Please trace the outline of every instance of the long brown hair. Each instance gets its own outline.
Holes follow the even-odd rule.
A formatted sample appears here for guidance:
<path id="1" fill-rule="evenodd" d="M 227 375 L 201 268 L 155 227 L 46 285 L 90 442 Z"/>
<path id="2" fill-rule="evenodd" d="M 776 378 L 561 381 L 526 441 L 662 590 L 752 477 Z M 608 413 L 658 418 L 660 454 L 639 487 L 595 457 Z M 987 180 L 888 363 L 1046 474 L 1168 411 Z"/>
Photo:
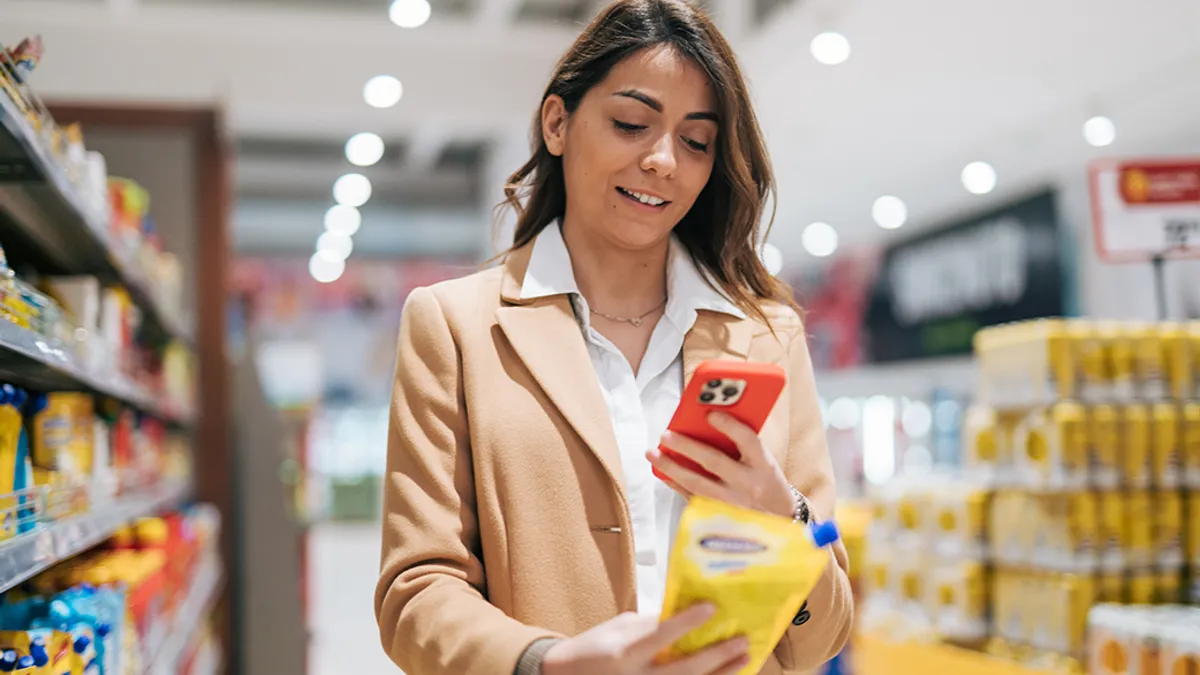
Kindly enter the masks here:
<path id="1" fill-rule="evenodd" d="M 587 27 L 557 64 L 541 104 L 551 95 L 561 96 L 568 114 L 573 114 L 588 91 L 606 78 L 612 67 L 637 51 L 667 44 L 704 71 L 715 89 L 721 126 L 712 176 L 689 211 L 673 231 L 695 262 L 742 311 L 767 322 L 760 301 L 771 300 L 796 308 L 790 287 L 771 276 L 757 253 L 757 244 L 764 233 L 760 227 L 768 199 L 775 196 L 774 176 L 766 147 L 744 80 L 731 47 L 706 14 L 683 0 L 620 0 L 609 5 Z M 518 215 L 513 245 L 509 253 L 530 243 L 544 228 L 564 215 L 567 198 L 561 158 L 550 153 L 542 135 L 540 105 L 534 117 L 532 157 L 508 179 L 501 207 L 511 206 Z M 774 199 L 766 229 L 768 233 L 774 218 Z"/>

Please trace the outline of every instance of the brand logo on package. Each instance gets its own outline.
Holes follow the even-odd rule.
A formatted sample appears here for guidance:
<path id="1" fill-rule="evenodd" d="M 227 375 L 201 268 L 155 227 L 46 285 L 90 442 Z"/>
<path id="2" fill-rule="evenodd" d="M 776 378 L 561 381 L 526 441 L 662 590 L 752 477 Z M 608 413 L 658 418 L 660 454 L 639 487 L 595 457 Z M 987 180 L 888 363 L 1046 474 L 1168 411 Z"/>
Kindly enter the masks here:
<path id="1" fill-rule="evenodd" d="M 742 554 L 749 554 L 761 552 L 766 550 L 766 545 L 750 539 L 728 536 L 709 536 L 701 539 L 700 546 L 705 549 L 723 553 Z"/>

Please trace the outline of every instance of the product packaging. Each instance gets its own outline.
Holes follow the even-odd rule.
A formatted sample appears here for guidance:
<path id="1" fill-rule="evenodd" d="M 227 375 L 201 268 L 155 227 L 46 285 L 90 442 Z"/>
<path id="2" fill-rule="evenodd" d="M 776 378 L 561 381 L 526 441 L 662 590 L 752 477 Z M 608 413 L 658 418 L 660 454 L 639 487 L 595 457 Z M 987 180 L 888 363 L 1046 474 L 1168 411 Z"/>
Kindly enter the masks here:
<path id="1" fill-rule="evenodd" d="M 662 617 L 667 618 L 699 602 L 710 602 L 718 609 L 715 617 L 668 649 L 660 658 L 671 661 L 726 639 L 744 635 L 749 641 L 749 663 L 739 672 L 744 675 L 758 672 L 783 636 L 803 602 L 833 558 L 825 548 L 840 538 L 833 522 L 825 522 L 810 528 L 797 526 L 792 520 L 694 496 L 684 511 L 670 558 Z"/>

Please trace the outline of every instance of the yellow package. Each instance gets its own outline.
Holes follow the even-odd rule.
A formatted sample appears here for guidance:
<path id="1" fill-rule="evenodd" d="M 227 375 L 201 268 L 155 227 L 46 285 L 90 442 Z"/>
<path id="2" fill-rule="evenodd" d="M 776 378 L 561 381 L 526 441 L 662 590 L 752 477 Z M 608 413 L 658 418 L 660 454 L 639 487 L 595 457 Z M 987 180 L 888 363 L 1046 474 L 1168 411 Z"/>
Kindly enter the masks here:
<path id="1" fill-rule="evenodd" d="M 1084 321 L 1077 321 L 1070 324 L 1070 331 L 1082 377 L 1080 395 L 1084 400 L 1097 402 L 1111 400 L 1111 369 L 1108 348 L 1105 339 L 1113 334 L 1115 328 L 1106 326 L 1104 331 L 1099 330 L 1094 324 Z"/>
<path id="2" fill-rule="evenodd" d="M 1091 463 L 1092 473 L 1091 480 L 1094 487 L 1101 489 L 1115 489 L 1120 486 L 1121 474 L 1121 448 L 1122 444 L 1120 416 L 1116 407 L 1109 405 L 1097 405 L 1091 409 Z"/>
<path id="3" fill-rule="evenodd" d="M 1185 562 L 1185 552 L 1183 540 L 1184 532 L 1184 510 L 1183 499 L 1178 492 L 1161 492 L 1155 494 L 1153 499 L 1154 565 L 1161 569 L 1179 569 Z"/>
<path id="4" fill-rule="evenodd" d="M 699 602 L 711 602 L 717 609 L 714 618 L 676 643 L 662 655 L 665 660 L 673 660 L 728 639 L 743 636 L 749 641 L 749 663 L 739 672 L 743 675 L 758 673 L 786 631 L 803 602 L 833 559 L 824 547 L 838 541 L 837 527 L 830 521 L 810 528 L 797 526 L 792 520 L 700 497 L 693 497 L 683 512 L 669 563 L 662 616 L 664 620 Z"/>
<path id="5" fill-rule="evenodd" d="M 1129 579 L 1129 603 L 1137 605 L 1151 605 L 1155 602 L 1157 578 L 1155 572 L 1148 570 L 1140 570 L 1131 573 Z"/>
<path id="6" fill-rule="evenodd" d="M 1049 409 L 1033 411 L 1019 426 L 1016 435 L 1018 478 L 1021 484 L 1038 489 L 1074 489 L 1086 487 L 1088 479 L 1088 442 L 1086 409 L 1076 402 L 1063 401 L 1056 404 Z"/>
<path id="7" fill-rule="evenodd" d="M 1098 563 L 1101 569 L 1107 571 L 1122 571 L 1128 564 L 1129 527 L 1126 517 L 1126 500 L 1122 494 L 1114 492 L 1107 492 L 1096 495 L 1099 502 L 1099 538 Z"/>
<path id="8" fill-rule="evenodd" d="M 1182 415 L 1182 432 L 1180 453 L 1183 470 L 1183 481 L 1186 486 L 1194 490 L 1200 490 L 1200 403 L 1189 403 L 1183 406 Z M 1200 354 L 1196 357 L 1200 362 Z"/>
<path id="9" fill-rule="evenodd" d="M 974 561 L 961 561 L 936 565 L 932 572 L 932 581 L 930 585 L 928 603 L 936 634 L 940 639 L 960 643 L 981 641 L 987 637 L 989 609 L 987 598 L 988 581 L 986 568 L 982 563 Z"/>
<path id="10" fill-rule="evenodd" d="M 1149 332 L 1143 327 L 1135 325 L 1131 327 L 1110 327 L 1104 332 L 1107 339 L 1111 382 L 1111 396 L 1114 401 L 1127 402 L 1134 400 L 1138 397 L 1138 389 L 1136 385 L 1137 365 L 1137 348 L 1144 332 Z"/>
<path id="11" fill-rule="evenodd" d="M 1124 411 L 1123 437 L 1124 443 L 1123 480 L 1126 487 L 1137 490 L 1149 488 L 1151 480 L 1151 418 L 1149 406 L 1138 404 L 1127 406 Z"/>
<path id="12" fill-rule="evenodd" d="M 1189 347 L 1186 333 L 1182 325 L 1177 323 L 1165 323 L 1160 326 L 1159 333 L 1163 345 L 1169 396 L 1177 400 L 1183 400 L 1192 398 L 1194 387 L 1193 359 L 1200 358 L 1200 354 L 1193 354 Z"/>
<path id="13" fill-rule="evenodd" d="M 1080 572 L 1090 572 L 1097 567 L 1097 548 L 1099 536 L 1097 494 L 1089 492 L 1064 494 L 1066 527 L 1066 533 L 1061 548 L 1064 554 L 1063 569 Z"/>
<path id="14" fill-rule="evenodd" d="M 1098 574 L 1096 578 L 1097 602 L 1120 604 L 1125 603 L 1125 577 L 1123 572 L 1106 571 Z"/>
<path id="15" fill-rule="evenodd" d="M 1171 570 L 1159 570 L 1156 575 L 1155 604 L 1162 605 L 1178 604 L 1184 600 L 1181 596 L 1183 587 L 1180 568 Z"/>
<path id="16" fill-rule="evenodd" d="M 1188 530 L 1185 535 L 1188 562 L 1193 568 L 1200 569 L 1200 492 L 1191 492 L 1189 498 L 1186 522 Z"/>
<path id="17" fill-rule="evenodd" d="M 1132 569 L 1140 569 L 1149 567 L 1153 564 L 1155 551 L 1154 546 L 1155 515 L 1152 506 L 1151 494 L 1144 492 L 1133 492 L 1126 495 L 1128 528 L 1127 562 Z"/>
<path id="18" fill-rule="evenodd" d="M 1150 401 L 1157 401 L 1165 398 L 1167 391 L 1166 376 L 1167 372 L 1166 355 L 1164 344 L 1156 327 L 1144 323 L 1131 330 L 1129 334 L 1133 337 L 1137 376 L 1139 387 L 1139 399 Z"/>
<path id="19" fill-rule="evenodd" d="M 1166 490 L 1178 488 L 1181 482 L 1182 466 L 1180 447 L 1180 420 L 1179 409 L 1172 403 L 1161 403 L 1153 406 L 1152 413 L 1153 428 L 1152 439 L 1152 480 L 1157 489 Z"/>

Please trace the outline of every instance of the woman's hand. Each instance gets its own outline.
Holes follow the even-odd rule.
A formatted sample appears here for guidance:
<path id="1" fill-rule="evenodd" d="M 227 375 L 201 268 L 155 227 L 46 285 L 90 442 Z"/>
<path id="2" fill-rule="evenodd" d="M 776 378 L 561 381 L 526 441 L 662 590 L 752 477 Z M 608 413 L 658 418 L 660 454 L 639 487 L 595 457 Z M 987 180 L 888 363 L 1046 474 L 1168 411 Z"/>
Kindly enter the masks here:
<path id="1" fill-rule="evenodd" d="M 788 482 L 774 457 L 766 450 L 757 434 L 749 427 L 727 414 L 716 412 L 709 415 L 709 424 L 732 440 L 741 454 L 740 460 L 735 460 L 724 453 L 701 442 L 670 432 L 663 435 L 662 446 L 693 461 L 718 478 L 714 480 L 682 466 L 656 448 L 647 452 L 647 457 L 654 467 L 668 478 L 670 486 L 685 496 L 698 495 L 716 499 L 736 505 L 791 518 L 794 512 L 795 500 Z"/>
<path id="2" fill-rule="evenodd" d="M 577 636 L 555 644 L 544 656 L 542 667 L 543 675 L 734 675 L 748 663 L 746 639 L 741 637 L 723 642 L 679 660 L 664 664 L 654 664 L 655 656 L 713 617 L 714 610 L 711 604 L 698 604 L 660 623 L 657 617 L 624 613 Z"/>

